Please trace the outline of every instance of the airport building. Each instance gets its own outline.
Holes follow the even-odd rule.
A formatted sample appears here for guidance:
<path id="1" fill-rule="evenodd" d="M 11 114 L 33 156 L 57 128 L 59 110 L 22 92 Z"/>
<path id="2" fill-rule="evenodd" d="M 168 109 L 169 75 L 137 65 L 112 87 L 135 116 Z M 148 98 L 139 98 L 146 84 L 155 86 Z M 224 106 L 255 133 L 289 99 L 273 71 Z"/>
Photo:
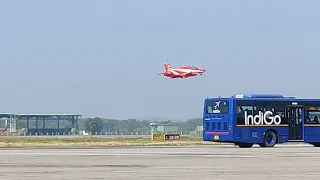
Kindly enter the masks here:
<path id="1" fill-rule="evenodd" d="M 76 132 L 78 132 L 79 128 L 79 118 L 83 115 L 77 114 L 18 114 L 4 113 L 0 113 L 0 126 L 1 130 L 0 133 L 15 134 L 22 133 L 30 135 L 55 135 L 70 134 Z"/>

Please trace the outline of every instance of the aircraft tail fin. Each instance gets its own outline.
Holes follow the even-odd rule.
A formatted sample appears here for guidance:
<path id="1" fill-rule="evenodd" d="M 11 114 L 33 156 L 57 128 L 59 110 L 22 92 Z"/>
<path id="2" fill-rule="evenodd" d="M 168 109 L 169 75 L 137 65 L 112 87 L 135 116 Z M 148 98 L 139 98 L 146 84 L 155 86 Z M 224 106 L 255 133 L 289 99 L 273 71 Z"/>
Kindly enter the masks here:
<path id="1" fill-rule="evenodd" d="M 168 63 L 164 63 L 164 70 L 167 71 L 171 69 L 172 69 L 171 65 Z"/>

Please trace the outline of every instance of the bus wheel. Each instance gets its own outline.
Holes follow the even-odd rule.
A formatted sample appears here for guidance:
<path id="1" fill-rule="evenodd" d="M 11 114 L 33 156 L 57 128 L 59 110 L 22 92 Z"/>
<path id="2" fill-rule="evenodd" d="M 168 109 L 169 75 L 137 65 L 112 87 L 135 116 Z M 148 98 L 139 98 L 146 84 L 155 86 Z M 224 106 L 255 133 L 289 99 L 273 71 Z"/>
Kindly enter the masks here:
<path id="1" fill-rule="evenodd" d="M 251 148 L 253 145 L 253 143 L 237 143 L 237 145 L 241 148 Z"/>
<path id="2" fill-rule="evenodd" d="M 315 147 L 320 147 L 320 143 L 313 143 L 311 144 Z"/>
<path id="3" fill-rule="evenodd" d="M 266 135 L 265 133 L 263 144 L 258 144 L 262 147 L 273 147 L 277 142 L 277 136 L 275 132 L 271 131 L 267 131 Z"/>

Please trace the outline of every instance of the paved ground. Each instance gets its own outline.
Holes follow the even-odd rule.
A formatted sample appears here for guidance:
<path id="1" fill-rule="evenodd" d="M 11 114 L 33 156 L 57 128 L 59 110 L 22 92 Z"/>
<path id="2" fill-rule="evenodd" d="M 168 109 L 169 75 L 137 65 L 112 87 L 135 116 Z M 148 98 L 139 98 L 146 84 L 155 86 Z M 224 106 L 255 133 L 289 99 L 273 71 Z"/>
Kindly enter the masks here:
<path id="1" fill-rule="evenodd" d="M 179 180 L 183 179 L 192 180 L 212 180 L 231 180 L 235 179 L 239 180 L 250 179 L 264 180 L 268 179 L 279 180 L 287 179 L 294 180 L 306 179 L 311 180 L 320 178 L 320 148 L 316 148 L 309 146 L 292 145 L 278 146 L 274 148 L 260 148 L 242 149 L 227 145 L 204 147 L 197 146 L 193 147 L 146 147 L 90 149 L 0 149 L 0 179 L 28 179 L 32 180 L 41 179 L 96 179 L 129 180 L 139 180 L 144 179 L 148 180 L 157 179 Z"/>

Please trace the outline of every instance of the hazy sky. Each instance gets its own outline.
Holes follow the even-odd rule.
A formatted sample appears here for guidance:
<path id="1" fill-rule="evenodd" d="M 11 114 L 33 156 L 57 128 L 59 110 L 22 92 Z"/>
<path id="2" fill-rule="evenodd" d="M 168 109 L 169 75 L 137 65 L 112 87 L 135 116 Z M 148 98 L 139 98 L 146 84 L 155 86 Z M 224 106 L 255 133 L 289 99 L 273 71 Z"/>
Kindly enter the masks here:
<path id="1" fill-rule="evenodd" d="M 320 69 L 320 20 L 319 1 L 284 0 L 280 1 L 214 1 L 168 0 L 164 1 L 114 0 L 87 1 L 79 0 L 49 1 L 39 0 L 19 1 L 9 0 L 0 2 L 0 59 L 2 68 L 0 73 L 1 91 L 0 111 L 16 113 L 79 113 L 85 116 L 99 116 L 113 118 L 133 118 L 156 117 L 178 119 L 201 116 L 204 97 L 213 96 L 230 96 L 236 93 L 245 92 L 280 93 L 288 96 L 311 97 L 320 97 L 319 73 Z M 206 68 L 207 72 L 202 76 L 185 79 L 172 80 L 157 74 L 163 71 L 163 62 L 169 62 L 172 66 L 193 65 Z"/>

